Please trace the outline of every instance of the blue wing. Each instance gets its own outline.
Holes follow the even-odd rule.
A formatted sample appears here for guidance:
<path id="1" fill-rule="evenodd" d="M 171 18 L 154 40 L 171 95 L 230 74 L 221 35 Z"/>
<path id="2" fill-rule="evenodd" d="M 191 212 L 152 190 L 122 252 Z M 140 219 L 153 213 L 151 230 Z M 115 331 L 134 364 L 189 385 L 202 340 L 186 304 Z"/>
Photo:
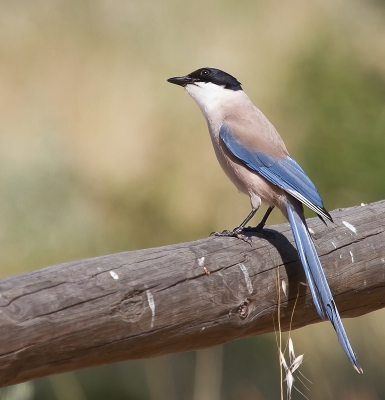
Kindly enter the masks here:
<path id="1" fill-rule="evenodd" d="M 332 220 L 331 216 L 325 209 L 321 198 L 315 186 L 297 162 L 288 155 L 283 160 L 269 155 L 262 151 L 255 149 L 251 149 L 243 146 L 228 126 L 224 122 L 220 129 L 219 135 L 229 151 L 249 168 L 259 174 L 273 184 L 287 192 L 321 216 L 327 219 Z"/>

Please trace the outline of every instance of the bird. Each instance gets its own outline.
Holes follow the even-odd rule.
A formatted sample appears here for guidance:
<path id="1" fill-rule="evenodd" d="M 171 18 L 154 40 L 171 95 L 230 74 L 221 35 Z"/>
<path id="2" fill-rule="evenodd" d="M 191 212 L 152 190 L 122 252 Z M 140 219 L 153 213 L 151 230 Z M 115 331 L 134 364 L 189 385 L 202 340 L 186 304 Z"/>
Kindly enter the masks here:
<path id="1" fill-rule="evenodd" d="M 208 67 L 195 70 L 187 75 L 168 78 L 168 82 L 183 87 L 196 102 L 206 120 L 211 139 L 217 159 L 224 172 L 239 191 L 250 197 L 251 211 L 242 223 L 232 231 L 212 232 L 217 236 L 225 236 L 241 238 L 243 232 L 262 231 L 272 210 L 277 207 L 289 221 L 297 249 L 307 280 L 315 307 L 320 317 L 325 320 L 325 313 L 335 329 L 339 342 L 357 373 L 364 373 L 349 341 L 327 281 L 313 241 L 306 223 L 303 204 L 315 212 L 326 225 L 325 220 L 333 222 L 332 217 L 325 208 L 318 190 L 300 166 L 290 155 L 281 137 L 273 125 L 267 118 L 252 102 L 243 90 L 240 82 L 233 76 L 219 69 Z M 262 202 L 268 205 L 267 211 L 260 223 L 253 228 L 245 226 L 258 210 Z"/>

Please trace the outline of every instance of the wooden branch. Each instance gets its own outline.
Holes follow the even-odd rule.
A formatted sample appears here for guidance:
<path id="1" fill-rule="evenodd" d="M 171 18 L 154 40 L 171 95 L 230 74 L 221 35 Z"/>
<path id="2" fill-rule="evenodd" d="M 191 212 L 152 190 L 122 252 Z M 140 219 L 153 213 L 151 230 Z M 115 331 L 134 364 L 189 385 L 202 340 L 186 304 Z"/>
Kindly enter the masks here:
<path id="1" fill-rule="evenodd" d="M 268 236 L 254 235 L 251 245 L 239 239 L 214 237 L 165 247 L 127 252 L 67 263 L 0 280 L 0 387 L 56 373 L 97 365 L 131 359 L 145 358 L 208 347 L 240 338 L 273 331 L 277 308 L 277 276 L 286 283 L 286 295 L 281 293 L 281 327 L 287 331 L 295 299 L 299 293 L 292 329 L 320 321 L 312 302 L 308 287 L 298 284 L 306 281 L 293 241 L 289 224 L 270 227 Z M 327 227 L 315 218 L 308 220 L 329 283 L 342 317 L 355 317 L 384 307 L 385 291 L 385 201 L 332 212 L 335 223 Z"/>

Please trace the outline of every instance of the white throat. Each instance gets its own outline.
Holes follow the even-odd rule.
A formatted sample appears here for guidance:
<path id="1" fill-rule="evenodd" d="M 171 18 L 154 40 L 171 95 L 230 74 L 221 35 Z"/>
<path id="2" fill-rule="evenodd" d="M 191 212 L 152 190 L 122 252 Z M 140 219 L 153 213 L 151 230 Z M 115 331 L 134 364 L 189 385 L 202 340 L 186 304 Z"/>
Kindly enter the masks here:
<path id="1" fill-rule="evenodd" d="M 226 89 L 222 86 L 217 85 L 210 82 L 206 83 L 202 82 L 197 82 L 193 84 L 188 84 L 185 88 L 188 93 L 196 102 L 207 120 L 211 119 L 212 113 L 218 112 L 227 104 L 236 98 L 240 94 L 237 92 L 244 92 L 242 91 L 235 91 Z"/>

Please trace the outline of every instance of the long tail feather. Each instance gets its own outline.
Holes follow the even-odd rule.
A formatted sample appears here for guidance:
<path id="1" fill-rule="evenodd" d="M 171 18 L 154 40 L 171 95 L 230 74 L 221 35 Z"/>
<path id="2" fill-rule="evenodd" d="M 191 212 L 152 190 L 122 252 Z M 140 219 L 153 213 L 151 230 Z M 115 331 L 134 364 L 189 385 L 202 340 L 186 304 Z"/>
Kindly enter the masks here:
<path id="1" fill-rule="evenodd" d="M 316 309 L 321 318 L 324 319 L 324 310 L 328 318 L 331 322 L 337 334 L 338 339 L 341 345 L 351 362 L 353 366 L 358 373 L 362 373 L 363 371 L 351 346 L 343 325 L 335 303 L 328 284 L 321 264 L 313 242 L 304 219 L 301 204 L 293 199 L 292 201 L 287 203 L 287 211 L 289 220 L 300 258 L 306 275 Z"/>

